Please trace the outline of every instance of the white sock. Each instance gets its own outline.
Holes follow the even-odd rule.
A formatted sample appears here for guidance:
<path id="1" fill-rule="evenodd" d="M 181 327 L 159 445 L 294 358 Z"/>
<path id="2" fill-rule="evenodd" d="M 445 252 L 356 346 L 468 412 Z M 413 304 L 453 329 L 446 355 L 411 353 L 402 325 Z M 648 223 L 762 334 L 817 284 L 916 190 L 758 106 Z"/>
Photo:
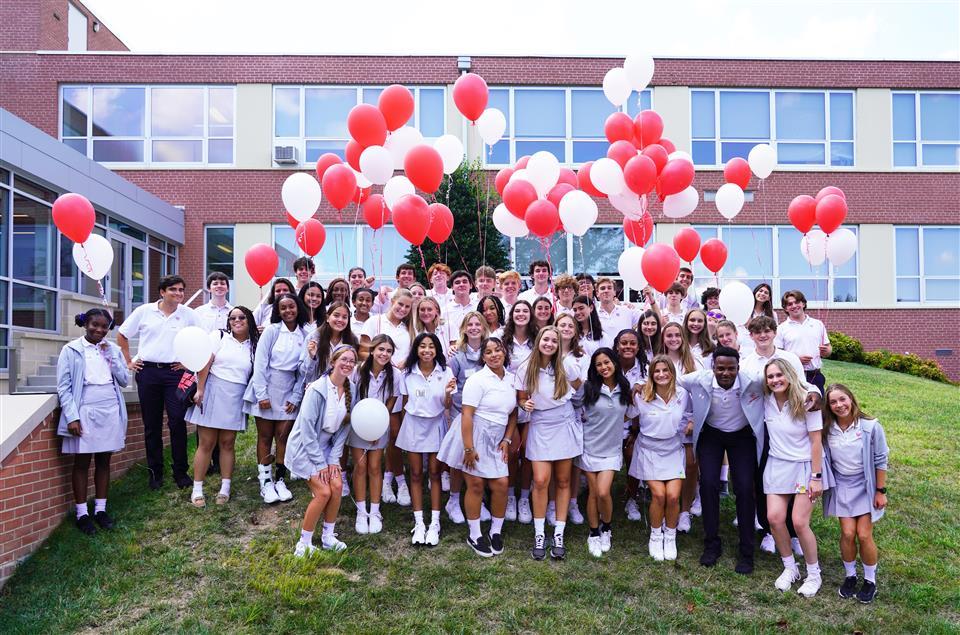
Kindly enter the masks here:
<path id="1" fill-rule="evenodd" d="M 562 537 L 563 536 L 566 523 L 566 521 L 561 521 L 557 520 L 555 526 L 554 531 L 554 535 Z"/>
<path id="2" fill-rule="evenodd" d="M 545 518 L 534 518 L 533 520 L 535 531 L 535 535 L 540 536 L 544 536 Z"/>
<path id="3" fill-rule="evenodd" d="M 323 523 L 322 536 L 323 538 L 332 537 L 334 532 L 335 522 L 331 523 L 325 522 Z"/>
<path id="4" fill-rule="evenodd" d="M 394 475 L 392 472 L 386 471 L 388 472 L 384 472 L 383 479 L 383 483 L 388 484 L 392 484 L 392 483 L 394 479 Z"/>
<path id="5" fill-rule="evenodd" d="M 820 573 L 821 573 L 820 569 L 819 562 L 813 563 L 806 563 L 807 575 L 810 576 L 820 577 Z"/>
<path id="6" fill-rule="evenodd" d="M 75 505 L 76 512 L 76 516 L 78 519 L 84 516 L 88 516 L 88 506 L 86 502 Z"/>
<path id="7" fill-rule="evenodd" d="M 847 562 L 843 560 L 843 564 L 846 577 L 852 577 L 856 576 L 856 561 Z"/>
<path id="8" fill-rule="evenodd" d="M 727 465 L 722 465 L 721 467 L 720 476 L 720 480 L 722 481 L 726 481 L 728 480 L 728 476 L 729 466 Z"/>
<path id="9" fill-rule="evenodd" d="M 272 465 L 264 465 L 260 464 L 258 467 L 258 474 L 260 481 L 272 481 Z"/>
<path id="10" fill-rule="evenodd" d="M 790 569 L 796 572 L 798 568 L 794 555 L 789 556 L 781 558 L 785 569 Z"/>
<path id="11" fill-rule="evenodd" d="M 482 534 L 481 530 L 481 526 L 479 518 L 475 519 L 468 519 L 467 522 L 469 527 L 469 531 L 470 539 L 474 541 L 478 540 Z"/>
<path id="12" fill-rule="evenodd" d="M 440 525 L 440 517 L 441 513 L 440 510 L 431 510 L 431 525 Z"/>
<path id="13" fill-rule="evenodd" d="M 512 489 L 508 492 L 507 499 L 508 497 L 508 501 L 510 500 L 514 500 L 514 502 L 516 498 L 514 493 Z"/>
<path id="14" fill-rule="evenodd" d="M 366 506 L 366 500 L 357 500 L 355 502 L 358 513 L 358 515 L 367 515 Z"/>
<path id="15" fill-rule="evenodd" d="M 522 499 L 529 500 L 530 494 L 530 490 L 528 489 L 521 489 L 520 492 L 520 498 Z"/>
<path id="16" fill-rule="evenodd" d="M 370 506 L 370 515 L 375 515 L 379 514 L 379 510 L 380 504 L 378 503 L 372 503 L 371 501 Z"/>
<path id="17" fill-rule="evenodd" d="M 869 581 L 876 584 L 876 573 L 877 565 L 869 565 L 863 564 L 864 574 L 864 580 Z"/>
<path id="18" fill-rule="evenodd" d="M 197 498 L 203 496 L 203 481 L 193 481 L 193 492 L 192 494 L 193 498 Z"/>
<path id="19" fill-rule="evenodd" d="M 668 538 L 670 538 L 675 539 L 675 538 L 677 534 L 677 529 L 675 528 L 669 528 L 669 527 L 662 530 L 664 535 Z"/>
<path id="20" fill-rule="evenodd" d="M 448 504 L 456 505 L 459 506 L 460 498 L 460 492 L 450 492 Z"/>
<path id="21" fill-rule="evenodd" d="M 302 529 L 301 532 L 300 542 L 306 545 L 312 545 L 312 538 L 314 533 L 313 531 L 309 531 Z"/>
<path id="22" fill-rule="evenodd" d="M 399 474 L 394 477 L 398 486 L 404 486 L 405 484 L 405 478 L 403 474 Z"/>
<path id="23" fill-rule="evenodd" d="M 422 510 L 420 511 L 414 511 L 413 513 L 415 520 L 415 524 L 418 525 L 423 525 L 423 512 Z"/>
<path id="24" fill-rule="evenodd" d="M 499 534 L 502 532 L 502 527 L 504 523 L 504 517 L 496 518 L 498 517 L 492 517 L 490 528 L 490 535 Z"/>
<path id="25" fill-rule="evenodd" d="M 578 502 L 576 498 L 571 498 L 570 503 L 569 501 L 568 509 L 572 510 L 577 509 L 578 511 Z"/>
<path id="26" fill-rule="evenodd" d="M 231 488 L 231 479 L 227 478 L 221 480 L 220 495 L 230 496 Z"/>
<path id="27" fill-rule="evenodd" d="M 94 498 L 95 506 L 95 513 L 105 512 L 106 508 L 107 498 L 102 499 L 98 499 Z"/>

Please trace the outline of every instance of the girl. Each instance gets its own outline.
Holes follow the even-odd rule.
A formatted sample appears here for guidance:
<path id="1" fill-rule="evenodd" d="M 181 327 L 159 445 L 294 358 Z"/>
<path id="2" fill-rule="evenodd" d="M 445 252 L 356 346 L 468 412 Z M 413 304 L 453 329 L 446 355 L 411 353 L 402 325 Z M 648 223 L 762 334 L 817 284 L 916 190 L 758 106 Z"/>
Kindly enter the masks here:
<path id="1" fill-rule="evenodd" d="M 493 333 L 504 326 L 504 309 L 500 299 L 492 295 L 488 295 L 481 298 L 477 307 L 477 311 L 483 316 L 488 332 Z"/>
<path id="2" fill-rule="evenodd" d="M 318 283 L 314 281 L 309 281 L 299 291 L 298 296 L 308 310 L 308 321 L 303 327 L 308 334 L 312 334 L 324 322 L 326 314 L 324 299 L 325 294 L 322 286 Z"/>
<path id="3" fill-rule="evenodd" d="M 247 416 L 243 411 L 243 396 L 251 376 L 259 333 L 256 329 L 252 312 L 242 305 L 228 311 L 226 332 L 215 331 L 214 336 L 215 343 L 210 361 L 198 374 L 194 406 L 185 414 L 185 420 L 196 425 L 199 439 L 194 459 L 194 481 L 191 501 L 195 507 L 205 507 L 203 485 L 214 447 L 220 447 L 221 487 L 215 499 L 217 505 L 226 504 L 230 498 L 232 473 L 235 459 L 234 446 L 237 432 L 246 430 Z"/>
<path id="4" fill-rule="evenodd" d="M 622 466 L 622 428 L 632 401 L 630 384 L 621 369 L 621 364 L 614 350 L 604 347 L 597 350 L 590 359 L 586 382 L 583 387 L 583 453 L 577 460 L 578 466 L 586 473 L 589 489 L 587 513 L 590 530 L 587 542 L 589 553 L 596 558 L 611 549 L 612 529 L 611 525 L 613 506 L 611 488 L 614 477 Z"/>
<path id="5" fill-rule="evenodd" d="M 787 361 L 773 358 L 764 368 L 764 417 L 770 449 L 763 475 L 763 490 L 767 497 L 767 513 L 771 531 L 785 568 L 774 584 L 779 591 L 787 591 L 800 577 L 786 523 L 788 501 L 793 500 L 793 524 L 802 547 L 807 569 L 807 577 L 798 590 L 804 597 L 814 597 L 821 585 L 816 539 L 809 525 L 812 509 L 824 489 L 830 485 L 823 477 L 822 416 L 819 412 L 807 412 L 804 404 L 807 391 L 804 383 Z"/>
<path id="6" fill-rule="evenodd" d="M 284 483 L 288 472 L 284 462 L 286 444 L 302 395 L 297 386 L 303 386 L 300 360 L 306 336 L 303 326 L 307 320 L 307 309 L 294 294 L 282 294 L 274 305 L 270 323 L 260 336 L 254 360 L 253 374 L 244 394 L 244 413 L 255 415 L 258 432 L 257 453 L 260 494 L 266 504 L 292 500 L 292 494 Z M 272 464 L 276 458 L 276 480 L 272 474 Z M 271 453 L 271 445 L 276 443 L 275 453 Z"/>
<path id="7" fill-rule="evenodd" d="M 613 349 L 617 354 L 621 370 L 631 387 L 638 388 L 647 381 L 647 360 L 645 355 L 638 355 L 640 338 L 635 330 L 626 329 L 616 335 Z M 638 493 L 639 481 L 628 475 L 625 493 L 626 500 L 625 510 L 628 520 L 639 521 L 642 517 L 636 497 Z M 622 449 L 623 461 L 629 464 L 633 454 L 636 434 L 631 431 L 629 422 L 624 422 L 622 433 Z"/>
<path id="8" fill-rule="evenodd" d="M 651 361 L 656 354 L 660 347 L 662 329 L 659 316 L 654 310 L 647 310 L 642 315 L 639 322 L 638 329 L 640 333 L 640 348 L 647 361 Z"/>
<path id="9" fill-rule="evenodd" d="M 351 299 L 354 310 L 351 322 L 351 330 L 356 334 L 360 333 L 363 326 L 370 316 L 370 311 L 374 301 L 374 294 L 372 290 L 367 288 L 358 288 L 352 292 Z"/>
<path id="10" fill-rule="evenodd" d="M 269 294 L 254 311 L 255 320 L 259 331 L 261 334 L 269 323 L 273 314 L 273 306 L 278 298 L 284 294 L 295 295 L 295 290 L 292 283 L 285 278 L 277 278 L 273 283 Z"/>
<path id="11" fill-rule="evenodd" d="M 550 554 L 553 559 L 561 560 L 566 557 L 563 538 L 570 495 L 570 473 L 573 457 L 581 455 L 583 447 L 582 427 L 574 416 L 571 398 L 582 382 L 576 364 L 562 356 L 560 347 L 561 337 L 556 327 L 549 326 L 539 331 L 530 358 L 519 366 L 514 385 L 518 392 L 518 405 L 531 415 L 526 444 L 526 456 L 532 463 L 534 489 L 533 494 L 533 508 L 535 539 L 531 555 L 536 560 L 543 560 L 546 554 L 544 531 L 545 516 L 548 500 L 548 485 L 555 480 L 557 519 Z"/>
<path id="12" fill-rule="evenodd" d="M 94 308 L 75 316 L 75 323 L 86 330 L 84 337 L 75 339 L 63 347 L 57 363 L 57 389 L 61 410 L 57 434 L 63 438 L 62 453 L 74 455 L 71 479 L 76 512 L 76 526 L 87 535 L 95 534 L 94 520 L 89 517 L 87 500 L 89 465 L 93 455 L 95 466 L 95 521 L 102 529 L 111 530 L 115 524 L 105 510 L 109 486 L 111 454 L 124 448 L 127 425 L 127 412 L 120 388 L 128 386 L 129 374 L 126 362 L 118 346 L 103 339 L 114 324 L 111 315 L 104 309 Z"/>
<path id="13" fill-rule="evenodd" d="M 427 294 L 426 289 L 423 285 L 418 282 L 415 282 L 410 285 L 409 290 L 413 294 L 414 302 L 415 307 Z"/>
<path id="14" fill-rule="evenodd" d="M 573 314 L 579 325 L 582 334 L 581 345 L 588 356 L 600 347 L 603 336 L 601 323 L 598 315 L 595 310 L 594 301 L 591 296 L 581 294 L 573 300 Z"/>
<path id="15" fill-rule="evenodd" d="M 840 597 L 847 598 L 854 596 L 862 603 L 871 603 L 876 595 L 876 573 L 878 553 L 872 532 L 874 523 L 881 518 L 887 505 L 886 478 L 889 451 L 883 428 L 877 420 L 862 412 L 855 397 L 847 387 L 841 384 L 828 385 L 824 399 L 823 418 L 827 433 L 826 460 L 834 478 L 833 487 L 824 492 L 824 515 L 839 518 L 841 533 L 840 549 L 845 572 L 845 579 L 839 590 Z M 861 589 L 857 591 L 856 561 L 858 546 L 865 577 Z"/>
<path id="16" fill-rule="evenodd" d="M 444 439 L 438 458 L 454 468 L 462 471 L 467 482 L 467 491 L 464 504 L 469 528 L 468 544 L 479 556 L 486 557 L 500 554 L 503 550 L 502 532 L 508 493 L 508 457 L 516 425 L 517 400 L 512 375 L 505 370 L 508 363 L 506 348 L 498 338 L 485 338 L 480 347 L 482 367 L 470 376 L 464 384 L 462 400 L 463 415 L 456 419 Z M 485 485 L 490 487 L 492 518 L 489 535 L 483 536 L 480 528 L 482 499 Z M 474 314 L 468 314 L 465 322 L 479 322 Z"/>
<path id="17" fill-rule="evenodd" d="M 691 400 L 686 390 L 677 384 L 676 368 L 668 357 L 662 355 L 654 358 L 651 364 L 651 378 L 635 401 L 639 413 L 639 431 L 629 471 L 632 477 L 646 481 L 651 493 L 649 513 L 651 531 L 648 549 L 651 556 L 657 561 L 677 559 L 676 537 L 680 511 L 680 500 L 686 460 L 683 442 L 685 434 L 692 434 L 693 425 Z"/>
<path id="18" fill-rule="evenodd" d="M 494 332 L 494 336 L 500 336 L 507 349 L 508 372 L 516 374 L 520 364 L 529 358 L 538 329 L 532 323 L 532 308 L 526 301 L 518 300 L 511 306 L 506 324 L 501 333 Z M 520 522 L 526 524 L 532 522 L 533 517 L 530 505 L 530 490 L 533 474 L 529 461 L 525 460 L 520 452 L 521 446 L 526 446 L 526 436 L 528 432 L 529 413 L 522 409 L 518 411 L 518 429 L 517 438 L 513 439 L 512 450 L 511 472 L 510 477 L 511 487 L 515 487 L 519 477 L 520 496 L 517 502 L 517 515 Z"/>
<path id="19" fill-rule="evenodd" d="M 329 284 L 327 290 L 327 296 L 325 302 L 328 305 L 334 302 L 340 302 L 349 305 L 350 299 L 350 287 L 348 282 L 341 278 L 335 278 Z"/>
<path id="20" fill-rule="evenodd" d="M 726 319 L 724 314 L 718 309 L 711 309 L 706 311 L 708 332 L 710 338 L 715 342 L 717 341 L 717 325 Z"/>
<path id="21" fill-rule="evenodd" d="M 422 298 L 415 309 L 413 320 L 413 327 L 414 335 L 418 335 L 421 333 L 431 333 L 436 335 L 440 341 L 442 349 L 445 355 L 449 355 L 449 342 L 450 338 L 444 333 L 444 329 L 442 325 L 441 310 L 438 300 L 432 296 Z"/>
<path id="22" fill-rule="evenodd" d="M 718 345 L 725 346 L 739 351 L 738 330 L 736 326 L 733 322 L 724 319 L 717 322 L 716 331 Z"/>
<path id="23" fill-rule="evenodd" d="M 753 289 L 753 293 L 755 301 L 751 319 L 760 315 L 766 315 L 779 322 L 773 308 L 772 299 L 772 290 L 769 284 L 765 283 L 760 283 Z"/>
<path id="24" fill-rule="evenodd" d="M 439 340 L 433 333 L 422 333 L 415 338 L 406 362 L 400 385 L 404 413 L 403 420 L 395 445 L 408 453 L 412 489 L 411 494 L 415 525 L 413 531 L 412 544 L 439 545 L 440 529 L 441 490 L 440 465 L 437 457 L 444 431 L 443 410 L 451 406 L 453 393 L 456 389 L 456 381 L 446 363 Z M 423 454 L 427 454 L 429 465 L 431 512 L 430 528 L 425 527 L 423 519 Z"/>
<path id="25" fill-rule="evenodd" d="M 389 428 L 379 440 L 372 442 L 365 441 L 351 431 L 347 443 L 350 448 L 354 466 L 353 477 L 354 496 L 357 508 L 355 527 L 357 534 L 378 533 L 382 530 L 382 516 L 379 510 L 382 490 L 381 475 L 382 458 L 390 437 Z M 393 413 L 399 394 L 399 374 L 390 361 L 396 347 L 388 335 L 382 334 L 374 337 L 371 342 L 370 353 L 357 372 L 357 401 L 372 397 L 384 402 L 389 413 Z M 368 482 L 370 489 L 370 511 L 366 509 L 366 492 Z"/>
<path id="26" fill-rule="evenodd" d="M 712 352 L 715 346 L 709 335 L 707 328 L 707 317 L 705 312 L 699 309 L 692 309 L 685 315 L 683 324 L 684 332 L 692 353 L 699 358 L 703 367 L 712 369 Z"/>
<path id="27" fill-rule="evenodd" d="M 289 437 L 290 469 L 295 477 L 306 479 L 312 495 L 305 512 L 300 537 L 294 552 L 297 557 L 309 556 L 317 550 L 311 542 L 318 519 L 324 517 L 321 545 L 324 550 L 339 551 L 346 549 L 346 544 L 337 539 L 334 529 L 341 502 L 341 471 L 339 462 L 349 430 L 349 419 L 355 389 L 350 380 L 357 361 L 357 353 L 352 346 L 341 345 L 332 352 L 330 370 L 319 380 L 311 384 L 307 390 L 303 404 Z"/>
<path id="28" fill-rule="evenodd" d="M 581 336 L 578 324 L 572 314 L 562 314 L 556 319 L 555 324 L 561 335 L 561 353 L 565 359 L 569 358 L 578 366 L 580 376 L 585 378 L 590 362 L 590 356 L 586 355 L 580 344 Z M 577 502 L 580 486 L 580 469 L 575 461 L 571 471 L 571 495 L 568 513 L 568 517 L 573 524 L 582 525 L 584 521 Z M 581 385 L 572 398 L 575 413 L 582 426 L 583 418 L 583 386 Z M 555 500 L 550 502 L 555 514 Z M 548 517 L 551 515 L 548 507 Z"/>
<path id="29" fill-rule="evenodd" d="M 539 329 L 552 324 L 554 319 L 553 308 L 553 302 L 548 298 L 542 296 L 533 301 L 532 306 L 535 326 Z"/>
<path id="30" fill-rule="evenodd" d="M 301 356 L 301 383 L 298 387 L 301 398 L 305 386 L 325 374 L 329 367 L 331 351 L 341 344 L 349 345 L 354 348 L 359 348 L 359 343 L 351 328 L 350 311 L 347 305 L 339 301 L 334 301 L 327 306 L 326 317 L 321 326 L 308 336 L 305 347 Z"/>

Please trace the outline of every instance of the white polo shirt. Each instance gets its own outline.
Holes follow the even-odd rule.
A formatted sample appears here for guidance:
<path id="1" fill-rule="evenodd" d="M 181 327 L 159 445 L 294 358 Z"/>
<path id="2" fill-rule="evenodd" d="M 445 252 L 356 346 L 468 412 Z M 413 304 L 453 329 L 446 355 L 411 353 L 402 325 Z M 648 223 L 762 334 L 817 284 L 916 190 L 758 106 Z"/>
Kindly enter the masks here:
<path id="1" fill-rule="evenodd" d="M 528 395 L 533 400 L 535 409 L 540 410 L 545 410 L 561 406 L 569 401 L 575 392 L 571 384 L 567 392 L 559 399 L 554 398 L 555 379 L 552 368 L 540 368 L 537 384 L 537 392 Z M 569 384 L 580 377 L 580 370 L 577 361 L 570 356 L 563 358 L 563 366 Z M 528 391 L 525 382 L 525 377 L 529 362 L 523 362 L 516 371 L 514 382 L 514 387 L 519 391 Z"/>
<path id="2" fill-rule="evenodd" d="M 553 301 L 553 296 L 552 291 L 549 286 L 543 293 L 538 292 L 534 286 L 522 292 L 518 296 L 518 300 L 524 300 L 531 304 L 540 297 L 545 297 Z"/>
<path id="3" fill-rule="evenodd" d="M 863 475 L 863 433 L 860 419 L 857 419 L 844 431 L 835 423 L 830 426 L 826 440 L 829 446 L 832 467 L 835 472 L 848 476 Z"/>
<path id="4" fill-rule="evenodd" d="M 805 314 L 804 320 L 800 322 L 788 319 L 779 325 L 777 331 L 774 342 L 776 347 L 792 352 L 798 356 L 811 356 L 811 361 L 803 366 L 805 370 L 815 370 L 821 368 L 822 362 L 818 346 L 830 344 L 824 323 Z"/>
<path id="5" fill-rule="evenodd" d="M 446 304 L 441 304 L 441 316 L 444 322 L 441 330 L 444 336 L 448 338 L 448 341 L 455 341 L 459 338 L 460 328 L 466 314 L 476 310 L 476 304 L 468 299 L 467 303 L 462 305 L 458 303 L 454 296 L 451 293 Z"/>
<path id="6" fill-rule="evenodd" d="M 400 374 L 400 394 L 407 397 L 407 401 L 404 407 L 405 412 L 414 416 L 427 417 L 437 417 L 444 412 L 445 393 L 446 386 L 453 377 L 450 367 L 442 368 L 437 363 L 428 376 L 424 376 L 417 362 L 409 373 L 404 372 Z"/>
<path id="7" fill-rule="evenodd" d="M 137 357 L 143 361 L 161 363 L 175 363 L 174 339 L 180 330 L 189 326 L 199 326 L 199 322 L 193 310 L 181 304 L 168 316 L 161 312 L 158 301 L 138 306 L 124 321 L 118 332 L 129 339 L 139 338 L 139 346 Z"/>
<path id="8" fill-rule="evenodd" d="M 739 378 L 735 380 L 734 385 L 729 389 L 722 389 L 714 377 L 711 398 L 711 406 L 708 424 L 715 429 L 725 432 L 735 432 L 749 425 L 749 421 L 744 413 L 740 401 L 741 389 Z"/>
<path id="9" fill-rule="evenodd" d="M 110 350 L 106 340 L 102 340 L 99 344 L 93 344 L 84 337 L 82 339 L 85 365 L 84 370 L 84 385 L 104 385 L 111 384 L 113 380 L 108 358 L 110 354 Z"/>
<path id="10" fill-rule="evenodd" d="M 604 309 L 601 303 L 597 303 L 594 308 L 600 320 L 603 334 L 602 342 L 604 346 L 612 347 L 617 334 L 624 329 L 635 329 L 643 311 L 636 307 L 632 308 L 621 304 L 616 304 L 612 310 L 608 312 Z"/>
<path id="11" fill-rule="evenodd" d="M 209 372 L 222 380 L 240 384 L 248 384 L 252 370 L 251 342 L 249 338 L 243 342 L 237 341 L 232 334 L 225 334 L 221 337 L 214 339 L 215 334 L 210 338 L 214 340 L 213 355 L 214 359 Z"/>
<path id="12" fill-rule="evenodd" d="M 391 360 L 395 366 L 402 366 L 410 350 L 411 344 L 411 337 L 407 327 L 403 322 L 393 325 L 386 315 L 382 314 L 370 317 L 364 324 L 360 334 L 361 336 L 365 335 L 371 340 L 379 334 L 386 334 L 394 341 L 395 350 Z"/>
<path id="13" fill-rule="evenodd" d="M 218 307 L 211 301 L 201 306 L 194 310 L 199 321 L 199 326 L 208 332 L 216 330 L 222 330 L 226 328 L 228 315 L 233 307 L 229 303 L 225 303 L 223 307 Z"/>
<path id="14" fill-rule="evenodd" d="M 742 371 L 755 376 L 761 376 L 766 365 L 771 359 L 781 359 L 789 363 L 793 369 L 797 372 L 799 378 L 805 381 L 805 376 L 803 367 L 797 355 L 788 351 L 781 349 L 775 348 L 773 354 L 769 357 L 761 356 L 755 349 L 751 352 L 741 357 L 740 364 L 740 368 Z"/>
<path id="15" fill-rule="evenodd" d="M 775 395 L 771 394 L 766 396 L 764 404 L 764 416 L 770 448 L 770 456 L 783 460 L 798 462 L 811 461 L 811 444 L 809 432 L 822 430 L 822 415 L 820 411 L 810 412 L 806 411 L 801 420 L 794 418 L 789 405 L 786 401 L 782 410 L 778 406 Z"/>
<path id="16" fill-rule="evenodd" d="M 463 389 L 463 405 L 476 408 L 475 415 L 492 422 L 506 425 L 510 414 L 517 408 L 516 390 L 514 386 L 514 376 L 505 370 L 503 379 L 500 378 L 491 370 L 485 366 L 466 379 Z"/>

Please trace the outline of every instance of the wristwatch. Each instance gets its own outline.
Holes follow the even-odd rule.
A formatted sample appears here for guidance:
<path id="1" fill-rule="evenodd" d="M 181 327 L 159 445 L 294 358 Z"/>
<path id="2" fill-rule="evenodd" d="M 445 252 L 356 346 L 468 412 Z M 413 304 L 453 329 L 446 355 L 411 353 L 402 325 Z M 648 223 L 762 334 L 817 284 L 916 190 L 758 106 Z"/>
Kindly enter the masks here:
<path id="1" fill-rule="evenodd" d="M 822 472 L 818 472 L 816 473 L 812 473 L 811 476 L 811 480 L 821 480 L 822 478 Z"/>
<path id="2" fill-rule="evenodd" d="M 876 492 L 886 495 L 887 493 L 887 488 L 885 487 L 877 487 L 876 490 Z"/>
<path id="3" fill-rule="evenodd" d="M 505 442 L 509 445 L 512 445 L 512 439 L 505 437 L 501 439 L 501 442 Z"/>

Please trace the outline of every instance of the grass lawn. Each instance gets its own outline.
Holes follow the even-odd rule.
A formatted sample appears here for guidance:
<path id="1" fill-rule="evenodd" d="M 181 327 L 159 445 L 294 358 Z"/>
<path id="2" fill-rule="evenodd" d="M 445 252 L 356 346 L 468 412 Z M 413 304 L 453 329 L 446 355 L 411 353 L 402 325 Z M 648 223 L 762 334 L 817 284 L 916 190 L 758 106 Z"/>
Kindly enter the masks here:
<path id="1" fill-rule="evenodd" d="M 772 583 L 782 568 L 778 557 L 758 553 L 756 572 L 747 578 L 733 573 L 735 536 L 732 499 L 723 502 L 722 522 L 725 553 L 718 566 L 707 570 L 698 564 L 702 534 L 697 519 L 691 535 L 680 537 L 677 563 L 654 563 L 646 553 L 647 528 L 625 520 L 620 503 L 616 507 L 613 550 L 602 560 L 591 559 L 586 549 L 586 526 L 567 526 L 567 562 L 533 562 L 528 555 L 533 527 L 506 523 L 506 552 L 488 561 L 476 557 L 465 544 L 466 528 L 445 521 L 441 545 L 431 550 L 410 547 L 411 514 L 386 504 L 384 533 L 361 537 L 353 532 L 354 507 L 345 499 L 337 532 L 350 548 L 341 554 L 324 553 L 307 561 L 291 556 L 308 494 L 304 482 L 295 482 L 293 502 L 267 508 L 260 503 L 256 485 L 253 434 L 241 435 L 232 501 L 224 508 L 211 504 L 219 479 L 208 480 L 206 510 L 190 507 L 188 490 L 176 490 L 169 480 L 160 494 L 147 490 L 145 469 L 137 467 L 111 489 L 111 510 L 119 525 L 115 531 L 89 538 L 77 532 L 70 517 L 18 571 L 0 593 L 0 633 L 125 632 L 277 633 L 294 632 L 676 632 L 769 631 L 960 632 L 960 423 L 960 389 L 864 366 L 828 361 L 826 378 L 849 384 L 865 409 L 884 423 L 892 453 L 889 512 L 875 530 L 881 553 L 878 599 L 869 607 L 836 596 L 842 578 L 837 523 L 815 512 L 814 527 L 819 543 L 825 585 L 814 600 L 777 592 Z"/>

